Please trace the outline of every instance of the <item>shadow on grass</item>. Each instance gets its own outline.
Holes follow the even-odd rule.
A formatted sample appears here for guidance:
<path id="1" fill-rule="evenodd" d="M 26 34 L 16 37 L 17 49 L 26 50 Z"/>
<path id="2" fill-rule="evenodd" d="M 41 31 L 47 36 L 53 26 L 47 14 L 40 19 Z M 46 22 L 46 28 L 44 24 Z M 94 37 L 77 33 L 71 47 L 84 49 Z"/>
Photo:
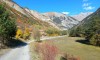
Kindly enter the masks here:
<path id="1" fill-rule="evenodd" d="M 75 41 L 83 44 L 91 45 L 90 44 L 88 40 L 84 40 L 80 39 L 82 40 L 77 40 Z"/>
<path id="2" fill-rule="evenodd" d="M 28 44 L 20 40 L 11 39 L 10 41 L 9 39 L 9 43 L 7 45 L 8 47 L 13 48 L 25 46 Z"/>

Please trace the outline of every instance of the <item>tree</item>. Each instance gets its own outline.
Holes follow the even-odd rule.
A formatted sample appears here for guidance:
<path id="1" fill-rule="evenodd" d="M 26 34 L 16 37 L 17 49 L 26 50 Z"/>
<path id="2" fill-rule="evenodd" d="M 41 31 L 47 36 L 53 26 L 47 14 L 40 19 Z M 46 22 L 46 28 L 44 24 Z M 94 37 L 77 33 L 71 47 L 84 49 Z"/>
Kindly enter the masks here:
<path id="1" fill-rule="evenodd" d="M 16 39 L 17 39 L 21 38 L 23 34 L 23 33 L 21 29 L 17 29 L 16 33 L 16 37 L 15 35 Z"/>
<path id="2" fill-rule="evenodd" d="M 0 5 L 0 37 L 2 37 L 1 42 L 2 43 L 7 43 L 11 38 L 15 36 L 16 32 L 16 26 L 15 21 L 12 17 L 11 19 L 9 12 L 4 8 L 4 5 Z"/>
<path id="3" fill-rule="evenodd" d="M 90 42 L 92 45 L 99 46 L 100 46 L 100 34 L 95 34 L 95 36 L 94 34 L 90 40 Z"/>

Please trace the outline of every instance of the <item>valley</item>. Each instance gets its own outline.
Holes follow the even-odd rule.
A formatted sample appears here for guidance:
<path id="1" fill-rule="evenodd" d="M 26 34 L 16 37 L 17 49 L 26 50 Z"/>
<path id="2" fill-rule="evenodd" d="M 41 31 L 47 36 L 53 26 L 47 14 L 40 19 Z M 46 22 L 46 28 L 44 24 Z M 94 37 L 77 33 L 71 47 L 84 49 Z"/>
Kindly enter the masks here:
<path id="1" fill-rule="evenodd" d="M 70 54 L 74 56 L 75 57 L 76 57 L 81 60 L 99 60 L 100 59 L 99 55 L 100 56 L 99 52 L 100 54 L 100 48 L 98 47 L 94 47 L 96 46 L 89 45 L 83 42 L 85 41 L 84 38 L 77 37 L 73 37 L 63 36 L 64 37 L 60 37 L 48 39 L 44 40 L 42 43 L 38 43 L 42 45 L 42 44 L 46 44 L 46 43 L 57 47 L 59 51 L 59 53 L 57 55 L 57 59 L 54 60 L 60 60 L 61 56 L 65 54 L 69 54 L 70 56 Z M 36 55 L 38 54 L 33 51 L 34 54 L 31 55 L 33 56 L 32 59 L 34 60 L 38 60 L 42 57 L 38 58 L 36 57 L 39 55 Z M 32 43 L 31 43 L 31 50 L 33 50 L 33 48 L 35 49 L 35 47 L 33 47 L 32 46 L 35 46 L 33 45 L 37 43 L 34 42 Z M 46 50 L 45 48 L 44 50 Z M 39 56 L 41 56 L 40 54 Z"/>
<path id="2" fill-rule="evenodd" d="M 0 60 L 100 60 L 100 7 L 98 3 L 95 0 L 96 4 L 91 0 L 91 4 L 89 0 L 78 1 L 72 2 L 77 5 L 69 5 L 72 3 L 68 3 L 72 1 L 67 2 L 67 0 L 65 2 L 63 1 L 58 1 L 56 0 L 51 3 L 52 0 L 48 1 L 31 1 L 33 0 L 23 2 L 22 0 L 18 1 L 19 0 L 0 0 Z M 80 8 L 79 2 L 82 6 Z M 92 7 L 92 3 L 94 4 Z"/>

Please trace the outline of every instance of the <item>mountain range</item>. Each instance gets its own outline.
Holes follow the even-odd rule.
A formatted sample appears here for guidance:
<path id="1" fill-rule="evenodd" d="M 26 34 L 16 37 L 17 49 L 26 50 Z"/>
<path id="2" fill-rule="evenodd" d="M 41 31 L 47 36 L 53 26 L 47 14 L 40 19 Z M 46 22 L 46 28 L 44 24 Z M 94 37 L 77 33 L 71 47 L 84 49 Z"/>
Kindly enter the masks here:
<path id="1" fill-rule="evenodd" d="M 1 2 L 3 2 L 7 4 L 12 10 L 10 11 L 14 14 L 18 16 L 17 17 L 19 16 L 19 18 L 16 19 L 18 20 L 22 20 L 20 17 L 24 18 L 25 20 L 23 21 L 28 21 L 26 20 L 30 21 L 31 24 L 33 22 L 34 24 L 34 21 L 37 22 L 36 25 L 38 23 L 43 26 L 48 26 L 46 25 L 62 30 L 66 30 L 70 28 L 71 28 L 76 25 L 86 17 L 92 13 L 93 12 L 87 13 L 82 13 L 78 15 L 73 16 L 69 16 L 65 14 L 56 12 L 52 12 L 40 13 L 36 11 L 28 9 L 29 8 L 24 8 L 18 5 L 18 4 L 11 0 L 1 0 Z M 20 25 L 20 23 L 17 24 Z M 15 12 L 16 10 L 16 14 Z"/>

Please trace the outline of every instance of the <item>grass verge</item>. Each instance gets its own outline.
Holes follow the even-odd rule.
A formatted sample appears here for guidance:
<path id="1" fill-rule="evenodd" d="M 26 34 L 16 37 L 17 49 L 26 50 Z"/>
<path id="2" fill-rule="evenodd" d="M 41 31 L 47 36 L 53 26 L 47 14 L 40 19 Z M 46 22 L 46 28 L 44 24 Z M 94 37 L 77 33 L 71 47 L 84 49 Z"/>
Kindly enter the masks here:
<path id="1" fill-rule="evenodd" d="M 58 49 L 62 52 L 70 54 L 76 56 L 80 57 L 80 60 L 100 60 L 100 47 L 98 47 L 90 45 L 83 43 L 77 41 L 82 41 L 83 40 L 84 42 L 84 38 L 74 37 L 69 37 L 65 36 L 63 37 L 62 37 L 51 39 L 46 40 L 45 42 L 50 43 L 52 41 L 55 46 L 57 46 Z"/>

